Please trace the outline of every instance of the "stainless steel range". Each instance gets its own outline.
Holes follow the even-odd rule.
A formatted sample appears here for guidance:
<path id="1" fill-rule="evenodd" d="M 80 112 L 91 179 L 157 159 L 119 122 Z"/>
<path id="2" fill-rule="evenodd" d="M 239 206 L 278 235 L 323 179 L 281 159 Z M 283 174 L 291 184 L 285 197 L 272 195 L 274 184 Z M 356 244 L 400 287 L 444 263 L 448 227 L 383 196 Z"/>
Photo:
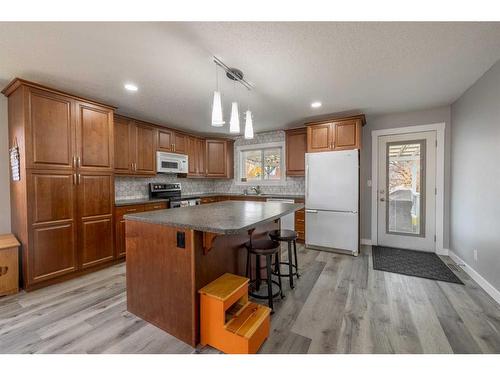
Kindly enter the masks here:
<path id="1" fill-rule="evenodd" d="M 149 183 L 149 195 L 151 199 L 168 199 L 170 203 L 170 208 L 184 207 L 197 205 L 201 204 L 201 199 L 198 197 L 192 197 L 188 199 L 182 199 L 181 184 L 179 183 Z"/>

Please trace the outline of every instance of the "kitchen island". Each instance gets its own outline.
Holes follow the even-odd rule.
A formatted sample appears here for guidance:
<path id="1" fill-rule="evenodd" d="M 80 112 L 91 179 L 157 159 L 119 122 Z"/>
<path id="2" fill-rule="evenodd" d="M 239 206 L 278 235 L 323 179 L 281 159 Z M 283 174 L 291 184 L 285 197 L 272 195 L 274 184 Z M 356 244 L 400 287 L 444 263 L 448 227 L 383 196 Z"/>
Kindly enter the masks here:
<path id="1" fill-rule="evenodd" d="M 303 204 L 294 204 L 278 202 L 260 202 L 226 201 L 196 206 L 162 210 L 125 215 L 126 250 L 127 308 L 130 312 L 153 324 L 194 347 L 199 341 L 199 301 L 198 290 L 220 276 L 227 272 L 239 275 L 245 275 L 246 251 L 243 244 L 251 237 L 255 239 L 267 237 L 267 232 L 279 228 L 279 218 L 303 208 Z"/>

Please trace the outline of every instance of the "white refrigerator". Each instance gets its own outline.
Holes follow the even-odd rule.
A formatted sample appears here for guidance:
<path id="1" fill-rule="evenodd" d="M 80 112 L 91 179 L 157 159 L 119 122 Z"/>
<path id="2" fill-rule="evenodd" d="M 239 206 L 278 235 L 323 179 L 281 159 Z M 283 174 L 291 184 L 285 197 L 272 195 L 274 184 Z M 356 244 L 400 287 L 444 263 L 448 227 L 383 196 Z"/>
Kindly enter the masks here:
<path id="1" fill-rule="evenodd" d="M 306 195 L 305 199 L 306 217 L 306 246 L 312 248 L 345 252 L 358 255 L 359 245 L 359 150 L 349 150 L 347 151 L 339 151 L 310 153 L 306 153 Z"/>

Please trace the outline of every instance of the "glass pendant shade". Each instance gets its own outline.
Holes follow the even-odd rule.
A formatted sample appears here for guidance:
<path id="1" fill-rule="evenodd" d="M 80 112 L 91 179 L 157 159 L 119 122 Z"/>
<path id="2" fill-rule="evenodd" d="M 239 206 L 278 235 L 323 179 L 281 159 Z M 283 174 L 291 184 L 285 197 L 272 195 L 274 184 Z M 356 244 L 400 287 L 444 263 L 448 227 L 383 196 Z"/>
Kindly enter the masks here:
<path id="1" fill-rule="evenodd" d="M 247 110 L 246 113 L 245 129 L 244 136 L 245 139 L 253 139 L 254 137 L 253 124 L 252 119 L 252 115 L 250 110 Z"/>
<path id="2" fill-rule="evenodd" d="M 212 112 L 212 126 L 217 127 L 222 127 L 225 123 L 223 120 L 222 110 L 221 95 L 219 91 L 214 91 L 213 103 Z"/>
<path id="3" fill-rule="evenodd" d="M 231 116 L 230 121 L 230 133 L 240 133 L 240 125 L 239 116 L 238 103 L 236 102 L 232 102 Z"/>

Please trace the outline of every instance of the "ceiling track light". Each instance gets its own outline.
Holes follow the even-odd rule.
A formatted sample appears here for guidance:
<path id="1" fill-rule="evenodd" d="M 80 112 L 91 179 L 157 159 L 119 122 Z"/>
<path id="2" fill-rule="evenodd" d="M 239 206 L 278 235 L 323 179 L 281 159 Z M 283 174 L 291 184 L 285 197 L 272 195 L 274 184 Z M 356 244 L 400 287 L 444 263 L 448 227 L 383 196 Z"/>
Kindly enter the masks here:
<path id="1" fill-rule="evenodd" d="M 238 69 L 229 67 L 219 59 L 215 57 L 214 55 L 213 60 L 216 65 L 220 67 L 226 72 L 226 76 L 231 79 L 238 82 L 243 85 L 243 86 L 249 90 L 253 89 L 253 85 L 249 82 L 247 81 L 243 78 L 244 76 L 242 71 Z"/>

